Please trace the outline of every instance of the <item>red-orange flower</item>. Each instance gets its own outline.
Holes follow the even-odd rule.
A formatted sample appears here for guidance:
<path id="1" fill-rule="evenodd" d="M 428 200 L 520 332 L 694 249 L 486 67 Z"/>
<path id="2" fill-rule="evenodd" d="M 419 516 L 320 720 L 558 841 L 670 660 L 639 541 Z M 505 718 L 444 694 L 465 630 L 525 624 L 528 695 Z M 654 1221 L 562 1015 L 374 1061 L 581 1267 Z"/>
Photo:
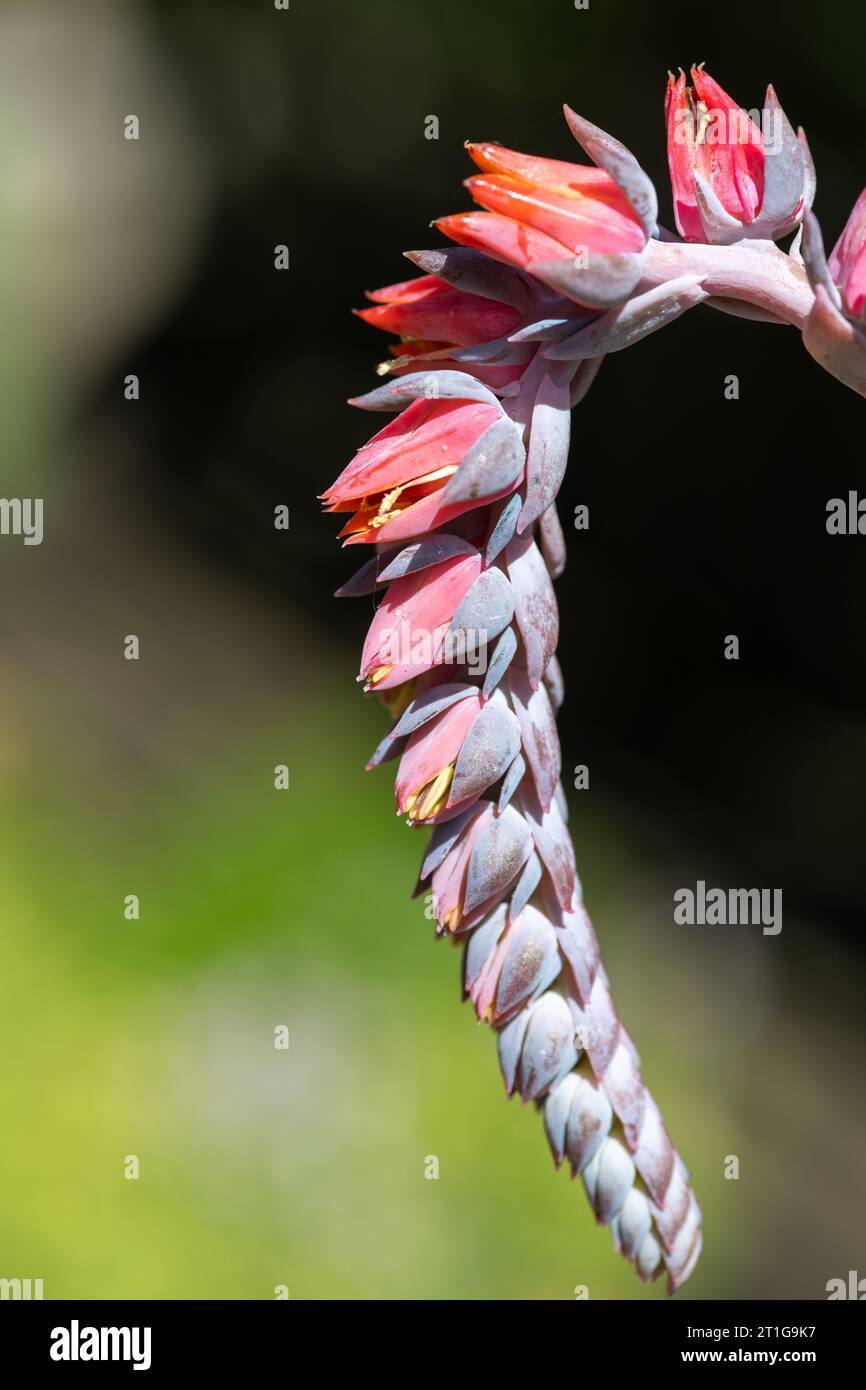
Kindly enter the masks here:
<path id="1" fill-rule="evenodd" d="M 486 211 L 457 214 L 440 218 L 435 225 L 453 239 L 532 272 L 550 262 L 565 261 L 587 262 L 591 256 L 641 252 L 647 240 L 641 221 L 616 181 L 603 169 L 521 154 L 495 144 L 468 144 L 469 153 L 483 171 L 465 182 L 474 199 Z"/>

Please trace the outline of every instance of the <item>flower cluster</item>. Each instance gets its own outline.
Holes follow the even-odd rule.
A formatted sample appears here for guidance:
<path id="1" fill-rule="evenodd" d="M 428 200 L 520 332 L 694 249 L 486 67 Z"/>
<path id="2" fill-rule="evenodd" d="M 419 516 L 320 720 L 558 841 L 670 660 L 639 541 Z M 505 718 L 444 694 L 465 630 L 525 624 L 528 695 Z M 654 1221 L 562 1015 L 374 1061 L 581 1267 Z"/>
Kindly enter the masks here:
<path id="1" fill-rule="evenodd" d="M 866 193 L 828 261 L 812 211 L 816 180 L 804 135 L 793 133 L 771 87 L 760 118 L 753 120 L 700 68 L 669 82 L 666 109 L 677 236 L 658 227 L 656 189 L 627 148 L 565 107 L 567 124 L 592 164 L 545 159 L 482 143 L 466 147 L 479 170 L 466 184 L 479 209 L 441 218 L 436 225 L 455 245 L 406 253 L 420 274 L 372 293 L 360 318 L 396 337 L 377 387 L 351 404 L 395 416 L 358 453 L 323 496 L 329 510 L 345 514 L 344 543 L 374 545 L 374 553 L 338 594 L 382 594 L 364 645 L 358 679 L 386 702 L 393 723 L 367 766 L 396 761 L 395 804 L 411 825 L 432 828 L 415 893 L 430 895 L 438 933 L 464 944 L 464 996 L 497 1033 L 505 1088 L 540 1107 L 554 1160 L 581 1178 L 595 1215 L 644 1281 L 666 1272 L 671 1291 L 688 1279 L 701 1251 L 700 1212 L 686 1172 L 641 1075 L 637 1049 L 617 1016 L 582 893 L 567 823 L 556 715 L 564 694 L 556 654 L 559 620 L 553 585 L 566 560 L 555 500 L 567 465 L 571 410 L 584 398 L 606 354 L 623 349 L 701 303 L 740 315 L 795 325 L 810 352 L 840 378 L 866 394 Z M 801 228 L 788 255 L 774 240 Z"/>

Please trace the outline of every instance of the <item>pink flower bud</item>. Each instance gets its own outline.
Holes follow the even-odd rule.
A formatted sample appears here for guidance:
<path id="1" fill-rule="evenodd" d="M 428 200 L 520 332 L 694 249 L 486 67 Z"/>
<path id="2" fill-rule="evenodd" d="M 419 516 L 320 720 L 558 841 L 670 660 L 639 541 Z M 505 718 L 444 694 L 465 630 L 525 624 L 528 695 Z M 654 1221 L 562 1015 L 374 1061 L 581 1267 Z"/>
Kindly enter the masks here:
<path id="1" fill-rule="evenodd" d="M 814 195 L 814 173 L 803 133 L 795 136 L 770 85 L 758 124 L 700 66 L 691 68 L 691 87 L 682 72 L 677 79 L 669 75 L 665 101 L 669 164 L 677 228 L 686 240 L 728 244 L 746 238 L 775 240 L 795 228 Z"/>
<path id="2" fill-rule="evenodd" d="M 408 339 L 426 340 L 425 349 L 472 346 L 505 336 L 516 328 L 522 317 L 517 310 L 506 304 L 456 289 L 437 276 L 425 275 L 368 293 L 375 307 L 356 311 L 358 317 L 374 326 Z"/>

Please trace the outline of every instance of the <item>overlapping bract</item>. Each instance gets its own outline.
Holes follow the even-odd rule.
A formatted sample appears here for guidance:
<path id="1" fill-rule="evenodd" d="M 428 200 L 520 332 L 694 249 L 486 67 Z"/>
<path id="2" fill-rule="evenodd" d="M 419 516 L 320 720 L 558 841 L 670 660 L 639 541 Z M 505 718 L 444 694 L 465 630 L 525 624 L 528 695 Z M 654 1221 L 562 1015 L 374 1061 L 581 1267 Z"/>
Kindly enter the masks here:
<path id="1" fill-rule="evenodd" d="M 862 196 L 828 263 L 813 214 L 814 175 L 804 136 L 795 137 L 769 88 L 761 132 L 701 68 L 668 84 L 667 115 L 675 213 L 684 242 L 658 228 L 655 189 L 631 152 L 565 107 L 567 123 L 593 165 L 539 158 L 487 143 L 467 146 L 480 172 L 466 182 L 479 210 L 443 217 L 437 224 L 457 245 L 406 254 L 420 274 L 369 294 L 363 320 L 397 336 L 378 387 L 351 402 L 362 409 L 395 413 L 323 495 L 329 510 L 350 515 L 341 533 L 346 545 L 374 543 L 376 551 L 338 594 L 382 594 L 362 652 L 359 681 L 387 703 L 393 722 L 367 767 L 396 760 L 395 804 L 411 825 L 432 828 L 415 893 L 429 895 L 439 934 L 464 944 L 464 995 L 497 1032 L 505 1088 L 540 1107 L 554 1160 L 581 1177 L 594 1212 L 644 1280 L 666 1271 L 671 1291 L 689 1277 L 701 1250 L 700 1212 L 685 1169 L 641 1076 L 637 1051 L 617 1016 L 578 878 L 562 787 L 556 715 L 564 694 L 556 655 L 559 621 L 552 583 L 565 565 L 565 546 L 554 503 L 568 462 L 570 411 L 584 398 L 606 353 L 622 350 L 699 303 L 802 328 L 812 355 L 832 344 L 825 366 L 858 389 L 866 387 L 863 322 L 866 293 L 866 205 Z M 772 243 L 804 222 L 803 248 L 787 255 Z"/>
<path id="2" fill-rule="evenodd" d="M 364 539 L 377 540 L 394 522 L 374 528 L 368 517 L 399 509 L 398 489 L 436 471 L 429 466 L 442 455 L 463 498 L 457 515 L 445 496 L 434 498 L 441 528 L 379 551 L 340 593 L 383 591 L 362 655 L 360 678 L 389 701 L 395 721 L 370 764 L 399 759 L 395 785 L 397 808 L 414 824 L 434 827 L 419 873 L 417 893 L 430 894 L 438 932 L 465 943 L 464 988 L 479 1017 L 497 1028 L 506 1089 L 542 1106 L 553 1157 L 581 1177 L 594 1210 L 644 1280 L 666 1269 L 671 1289 L 687 1278 L 700 1249 L 699 1213 L 685 1173 L 640 1076 L 637 1053 L 616 1016 L 578 880 L 560 777 L 560 751 L 554 714 L 563 694 L 556 656 L 558 613 L 551 580 L 565 558 L 553 503 L 567 456 L 571 383 L 535 372 L 532 401 L 514 399 L 516 419 L 491 405 L 475 377 L 446 368 L 432 377 L 402 377 L 357 402 L 373 410 L 387 404 L 401 413 L 353 461 L 325 496 L 332 505 L 350 501 L 363 511 Z M 409 500 L 406 512 L 428 503 Z"/>

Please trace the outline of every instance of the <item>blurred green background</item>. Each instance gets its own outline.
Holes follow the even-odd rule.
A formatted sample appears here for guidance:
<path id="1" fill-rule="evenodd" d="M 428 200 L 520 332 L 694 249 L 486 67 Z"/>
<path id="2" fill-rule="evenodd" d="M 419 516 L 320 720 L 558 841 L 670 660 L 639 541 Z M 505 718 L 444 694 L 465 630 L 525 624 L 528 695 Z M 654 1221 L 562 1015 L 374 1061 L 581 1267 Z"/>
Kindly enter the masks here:
<path id="1" fill-rule="evenodd" d="M 400 247 L 425 243 L 428 218 L 463 205 L 461 138 L 482 133 L 567 155 L 557 107 L 564 97 L 635 145 L 662 179 L 659 89 L 667 66 L 720 54 L 714 71 L 748 106 L 758 99 L 753 69 L 799 90 L 826 162 L 845 161 L 814 95 L 829 86 L 842 6 L 785 7 L 791 27 L 810 21 L 809 44 L 767 26 L 755 46 L 658 6 L 477 4 L 270 5 L 102 3 L 0 5 L 1 458 L 3 495 L 45 497 L 44 545 L 1 539 L 0 880 L 2 887 L 0 1277 L 43 1278 L 46 1298 L 246 1298 L 397 1299 L 569 1299 L 580 1284 L 595 1298 L 663 1298 L 660 1284 L 645 1291 L 593 1221 L 581 1190 L 553 1171 L 539 1117 L 503 1097 L 492 1036 L 459 1007 L 459 959 L 409 898 L 425 837 L 394 820 L 388 770 L 362 774 L 384 720 L 352 682 L 369 607 L 331 604 L 330 593 L 351 569 L 313 501 L 367 430 L 340 402 L 361 387 L 381 347 L 347 315 L 364 286 L 401 277 Z M 839 711 L 818 679 L 789 704 L 770 687 L 732 803 L 687 783 L 696 762 L 674 714 L 685 683 L 676 672 L 649 695 L 597 616 L 581 649 L 567 608 L 564 660 L 576 666 L 562 723 L 567 767 L 587 751 L 584 729 L 599 717 L 592 797 L 572 798 L 577 859 L 620 1011 L 641 1051 L 645 1077 L 688 1164 L 705 1214 L 705 1253 L 685 1297 L 823 1298 L 826 1281 L 863 1266 L 863 1001 L 861 795 L 848 753 L 864 749 L 862 707 Z M 785 881 L 786 915 L 782 937 L 685 934 L 671 922 L 671 889 L 699 875 L 729 883 Z M 772 765 L 786 773 L 765 805 L 759 775 L 785 705 L 800 721 Z M 616 392 L 603 375 L 582 443 L 582 478 Z M 839 759 L 798 783 L 803 748 L 836 735 Z M 827 197 L 836 226 L 866 176 L 866 156 Z M 671 380 L 654 338 L 643 356 L 647 399 Z M 650 698 L 672 714 L 654 738 L 640 722 Z M 278 278 L 271 248 L 284 240 L 301 275 Z M 433 147 L 421 136 L 427 112 L 442 112 L 443 138 Z M 292 506 L 290 533 L 273 533 L 273 505 Z M 142 401 L 123 401 L 123 376 L 141 373 Z M 140 113 L 142 141 L 122 141 L 126 113 Z M 141 661 L 122 659 L 125 634 L 140 636 Z M 724 351 L 744 327 L 712 323 Z M 290 766 L 290 791 L 273 790 L 276 763 Z M 140 895 L 140 921 L 123 918 L 128 893 Z M 726 1156 L 739 1156 L 740 1180 L 724 1180 Z M 289 1027 L 289 1051 L 273 1048 L 276 1026 Z M 128 1154 L 140 1158 L 139 1181 L 123 1177 Z M 838 137 L 862 152 L 863 126 Z M 426 1156 L 439 1158 L 439 1180 L 425 1180 Z M 603 723 L 614 685 L 617 729 Z M 747 487 L 754 460 L 731 464 Z M 756 843 L 772 867 L 753 873 Z"/>

